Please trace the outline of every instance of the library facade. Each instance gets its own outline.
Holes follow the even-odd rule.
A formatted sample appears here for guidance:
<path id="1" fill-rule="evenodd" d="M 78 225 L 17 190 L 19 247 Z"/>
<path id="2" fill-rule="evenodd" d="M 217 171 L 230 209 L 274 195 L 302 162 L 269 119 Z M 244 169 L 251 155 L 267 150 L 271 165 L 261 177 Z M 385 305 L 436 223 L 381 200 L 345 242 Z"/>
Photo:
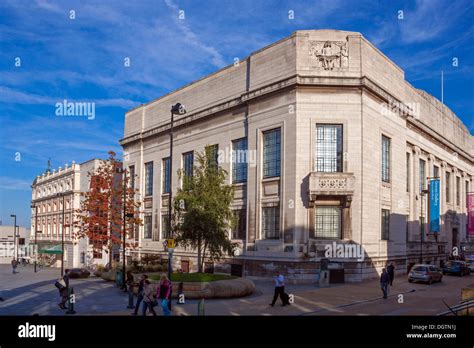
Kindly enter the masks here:
<path id="1" fill-rule="evenodd" d="M 235 255 L 210 265 L 221 271 L 241 270 L 243 275 L 267 277 L 280 269 L 291 282 L 316 281 L 322 258 L 329 258 L 330 267 L 343 269 L 345 281 L 356 281 L 376 277 L 387 263 L 394 262 L 397 273 L 404 274 L 410 265 L 421 260 L 438 265 L 447 259 L 453 247 L 469 247 L 474 239 L 467 234 L 467 193 L 473 190 L 474 162 L 474 138 L 455 114 L 433 96 L 410 85 L 404 78 L 404 72 L 359 33 L 333 30 L 296 31 L 290 36 L 251 54 L 247 58 L 126 113 L 124 136 L 120 142 L 124 151 L 125 164 L 134 176 L 133 182 L 143 202 L 142 210 L 144 225 L 140 227 L 139 247 L 135 255 L 160 254 L 167 258 L 163 242 L 169 235 L 167 227 L 169 191 L 175 192 L 181 184 L 176 170 L 192 168 L 195 152 L 213 145 L 219 155 L 219 163 L 228 173 L 228 183 L 237 187 L 233 206 L 240 220 L 228 236 L 240 245 Z M 440 177 L 440 232 L 436 236 L 430 233 L 426 222 L 429 206 L 426 190 L 431 177 Z M 174 269 L 196 270 L 196 253 L 177 246 L 172 260 Z M 179 102 L 185 106 L 187 113 L 174 116 L 172 173 L 169 169 L 171 106 Z M 360 249 L 364 257 L 335 253 L 328 256 L 328 246 L 341 246 L 341 250 Z M 245 153 L 245 161 L 235 154 Z"/>

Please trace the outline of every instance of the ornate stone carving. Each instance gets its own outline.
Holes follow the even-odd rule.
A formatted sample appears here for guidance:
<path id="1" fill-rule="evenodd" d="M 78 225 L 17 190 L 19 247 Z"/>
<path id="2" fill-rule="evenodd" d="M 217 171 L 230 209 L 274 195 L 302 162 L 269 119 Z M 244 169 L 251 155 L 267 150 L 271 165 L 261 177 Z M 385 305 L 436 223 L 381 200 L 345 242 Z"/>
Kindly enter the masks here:
<path id="1" fill-rule="evenodd" d="M 349 57 L 348 48 L 348 41 L 318 41 L 310 40 L 309 45 L 309 55 L 317 59 L 317 67 L 326 70 L 345 70 L 349 67 L 348 61 Z"/>
<path id="2" fill-rule="evenodd" d="M 310 176 L 310 194 L 315 195 L 352 195 L 354 191 L 355 178 L 352 173 L 319 173 L 313 172 Z"/>

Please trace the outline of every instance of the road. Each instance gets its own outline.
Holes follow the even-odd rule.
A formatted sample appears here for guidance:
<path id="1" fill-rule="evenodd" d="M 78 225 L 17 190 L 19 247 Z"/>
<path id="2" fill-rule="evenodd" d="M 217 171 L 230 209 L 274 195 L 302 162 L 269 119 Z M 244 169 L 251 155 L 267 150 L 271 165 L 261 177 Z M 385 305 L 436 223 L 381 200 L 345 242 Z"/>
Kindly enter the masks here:
<path id="1" fill-rule="evenodd" d="M 430 285 L 409 283 L 401 276 L 396 277 L 388 299 L 382 299 L 382 293 L 376 280 L 357 283 L 335 285 L 325 288 L 319 288 L 314 285 L 287 285 L 286 293 L 294 295 L 294 302 L 291 306 L 281 307 L 278 302 L 274 308 L 269 306 L 273 293 L 272 282 L 261 280 L 255 280 L 257 291 L 252 295 L 244 298 L 205 300 L 205 315 L 261 315 L 265 316 L 278 315 L 434 315 L 447 309 L 442 300 L 451 305 L 458 303 L 461 298 L 461 287 L 474 286 L 474 275 L 462 277 L 444 276 L 443 282 Z M 58 306 L 59 294 L 53 283 L 60 277 L 60 269 L 45 268 L 34 274 L 32 266 L 19 267 L 20 274 L 12 274 L 10 265 L 0 265 L 0 294 L 7 300 L 0 303 L 0 315 L 66 315 Z M 88 279 L 72 279 L 71 284 L 74 288 L 76 299 L 75 309 L 78 315 L 130 315 L 131 311 L 127 309 L 128 297 L 112 283 L 93 277 Z M 197 315 L 197 300 L 189 300 L 183 305 L 173 305 L 173 315 Z"/>

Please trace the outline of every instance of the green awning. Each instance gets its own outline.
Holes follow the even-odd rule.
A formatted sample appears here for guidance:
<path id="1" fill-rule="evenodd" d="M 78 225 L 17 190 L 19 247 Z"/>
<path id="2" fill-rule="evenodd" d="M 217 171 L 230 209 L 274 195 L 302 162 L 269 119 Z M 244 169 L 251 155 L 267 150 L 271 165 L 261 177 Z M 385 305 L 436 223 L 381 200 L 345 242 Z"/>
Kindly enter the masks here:
<path id="1" fill-rule="evenodd" d="M 39 253 L 48 254 L 62 254 L 62 249 L 61 245 L 56 245 L 48 248 L 39 250 Z"/>

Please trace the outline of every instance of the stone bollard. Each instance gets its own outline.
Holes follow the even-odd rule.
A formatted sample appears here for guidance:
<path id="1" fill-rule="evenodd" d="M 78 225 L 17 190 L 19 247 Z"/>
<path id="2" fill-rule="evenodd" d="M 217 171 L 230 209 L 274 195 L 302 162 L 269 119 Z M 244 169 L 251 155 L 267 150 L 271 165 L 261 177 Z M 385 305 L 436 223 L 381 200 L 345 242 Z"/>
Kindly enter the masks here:
<path id="1" fill-rule="evenodd" d="M 74 309 L 75 297 L 73 287 L 70 287 L 68 291 L 68 302 L 67 300 L 68 305 L 68 309 L 66 313 L 67 314 L 74 314 L 76 313 Z"/>

